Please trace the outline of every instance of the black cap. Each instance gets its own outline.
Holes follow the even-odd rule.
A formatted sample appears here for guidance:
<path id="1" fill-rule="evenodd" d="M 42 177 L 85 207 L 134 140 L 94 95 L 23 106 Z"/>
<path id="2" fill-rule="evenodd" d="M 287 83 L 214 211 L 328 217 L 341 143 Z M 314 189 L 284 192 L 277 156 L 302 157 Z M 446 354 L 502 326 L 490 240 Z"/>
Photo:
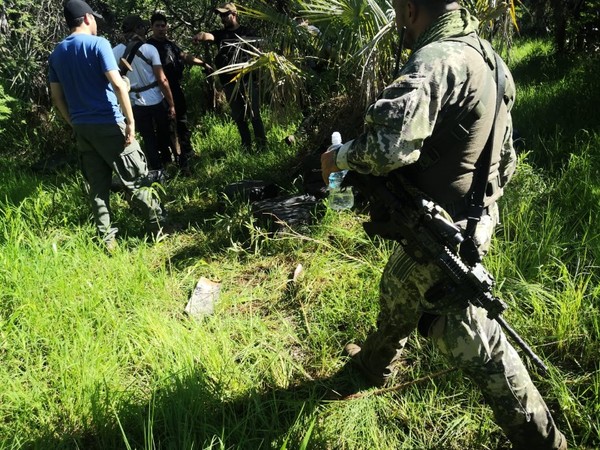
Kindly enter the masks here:
<path id="1" fill-rule="evenodd" d="M 99 19 L 103 19 L 102 15 L 94 11 L 85 1 L 81 0 L 70 0 L 64 4 L 64 14 L 67 24 L 70 25 L 78 18 L 83 17 L 87 14 L 91 14 Z"/>
<path id="2" fill-rule="evenodd" d="M 122 31 L 126 33 L 135 31 L 137 28 L 144 27 L 148 27 L 150 22 L 143 20 L 140 16 L 136 15 L 130 15 L 125 17 L 122 23 Z"/>

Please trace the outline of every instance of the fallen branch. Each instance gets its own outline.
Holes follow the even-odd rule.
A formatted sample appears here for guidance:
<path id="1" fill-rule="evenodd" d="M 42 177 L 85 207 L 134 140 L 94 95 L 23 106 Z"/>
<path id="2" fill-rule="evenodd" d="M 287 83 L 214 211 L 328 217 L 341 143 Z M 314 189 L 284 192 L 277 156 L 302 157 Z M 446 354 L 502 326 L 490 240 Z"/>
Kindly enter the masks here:
<path id="1" fill-rule="evenodd" d="M 414 380 L 389 387 L 379 389 L 360 392 L 343 397 L 341 400 L 353 400 L 358 398 L 362 398 L 368 396 L 385 394 L 386 393 L 398 391 L 417 384 L 434 379 L 453 372 L 459 370 L 455 367 L 446 369 Z"/>

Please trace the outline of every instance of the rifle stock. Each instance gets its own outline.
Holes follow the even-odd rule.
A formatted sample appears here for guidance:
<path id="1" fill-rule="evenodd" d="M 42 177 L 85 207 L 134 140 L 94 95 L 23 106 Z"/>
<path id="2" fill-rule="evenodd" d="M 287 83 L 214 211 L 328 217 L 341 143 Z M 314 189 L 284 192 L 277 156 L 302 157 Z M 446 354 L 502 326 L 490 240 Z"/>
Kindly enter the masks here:
<path id="1" fill-rule="evenodd" d="M 432 262 L 441 269 L 447 278 L 440 286 L 436 285 L 431 289 L 432 295 L 451 291 L 453 296 L 459 304 L 464 303 L 465 308 L 470 303 L 485 309 L 489 318 L 496 321 L 541 371 L 545 374 L 549 371 L 546 366 L 527 344 L 506 322 L 501 316 L 508 306 L 498 297 L 493 294 L 494 278 L 478 260 L 466 263 L 461 256 L 459 249 L 463 239 L 461 230 L 451 220 L 440 206 L 427 199 L 403 180 L 401 175 L 393 172 L 385 178 L 349 171 L 345 177 L 343 186 L 352 186 L 364 195 L 370 203 L 371 213 L 371 222 L 364 223 L 364 228 L 369 237 L 376 235 L 399 242 L 408 254 L 419 263 Z"/>

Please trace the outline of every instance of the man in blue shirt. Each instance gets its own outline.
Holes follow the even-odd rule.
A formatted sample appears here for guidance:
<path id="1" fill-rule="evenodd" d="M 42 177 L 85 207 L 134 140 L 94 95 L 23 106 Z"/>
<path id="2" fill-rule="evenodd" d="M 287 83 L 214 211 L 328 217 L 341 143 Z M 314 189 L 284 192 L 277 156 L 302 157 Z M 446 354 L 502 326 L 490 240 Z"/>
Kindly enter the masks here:
<path id="1" fill-rule="evenodd" d="M 52 100 L 62 117 L 74 128 L 82 170 L 89 185 L 89 194 L 97 228 L 107 248 L 111 250 L 115 248 L 117 229 L 111 225 L 109 198 L 113 170 L 117 174 L 126 190 L 130 192 L 134 201 L 138 203 L 145 215 L 147 222 L 147 230 L 156 236 L 161 231 L 164 218 L 160 203 L 148 188 L 149 184 L 147 177 L 148 171 L 144 154 L 135 138 L 135 124 L 127 86 L 121 76 L 109 42 L 104 38 L 97 36 L 97 18 L 103 18 L 91 9 L 83 0 L 69 0 L 64 6 L 64 16 L 72 34 L 56 46 L 49 59 L 49 79 Z"/>

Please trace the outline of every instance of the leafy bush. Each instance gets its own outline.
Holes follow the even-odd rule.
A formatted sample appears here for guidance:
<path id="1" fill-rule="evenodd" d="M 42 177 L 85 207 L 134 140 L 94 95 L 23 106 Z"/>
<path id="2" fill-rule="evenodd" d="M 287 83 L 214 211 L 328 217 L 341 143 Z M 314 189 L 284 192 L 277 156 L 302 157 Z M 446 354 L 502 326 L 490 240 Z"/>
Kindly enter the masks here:
<path id="1" fill-rule="evenodd" d="M 0 77 L 8 82 L 6 87 L 11 94 L 26 101 L 42 105 L 47 104 L 46 79 L 46 71 L 45 66 L 47 57 L 52 47 L 65 33 L 62 9 L 62 2 L 55 0 L 44 0 L 40 2 L 30 2 L 26 0 L 12 0 L 5 3 L 5 10 L 6 28 L 0 35 Z"/>
<path id="2" fill-rule="evenodd" d="M 15 99 L 9 96 L 5 93 L 2 85 L 0 85 L 0 123 L 6 120 L 10 117 L 11 112 L 11 108 L 9 106 Z M 0 126 L 0 135 L 4 130 L 4 128 Z"/>

